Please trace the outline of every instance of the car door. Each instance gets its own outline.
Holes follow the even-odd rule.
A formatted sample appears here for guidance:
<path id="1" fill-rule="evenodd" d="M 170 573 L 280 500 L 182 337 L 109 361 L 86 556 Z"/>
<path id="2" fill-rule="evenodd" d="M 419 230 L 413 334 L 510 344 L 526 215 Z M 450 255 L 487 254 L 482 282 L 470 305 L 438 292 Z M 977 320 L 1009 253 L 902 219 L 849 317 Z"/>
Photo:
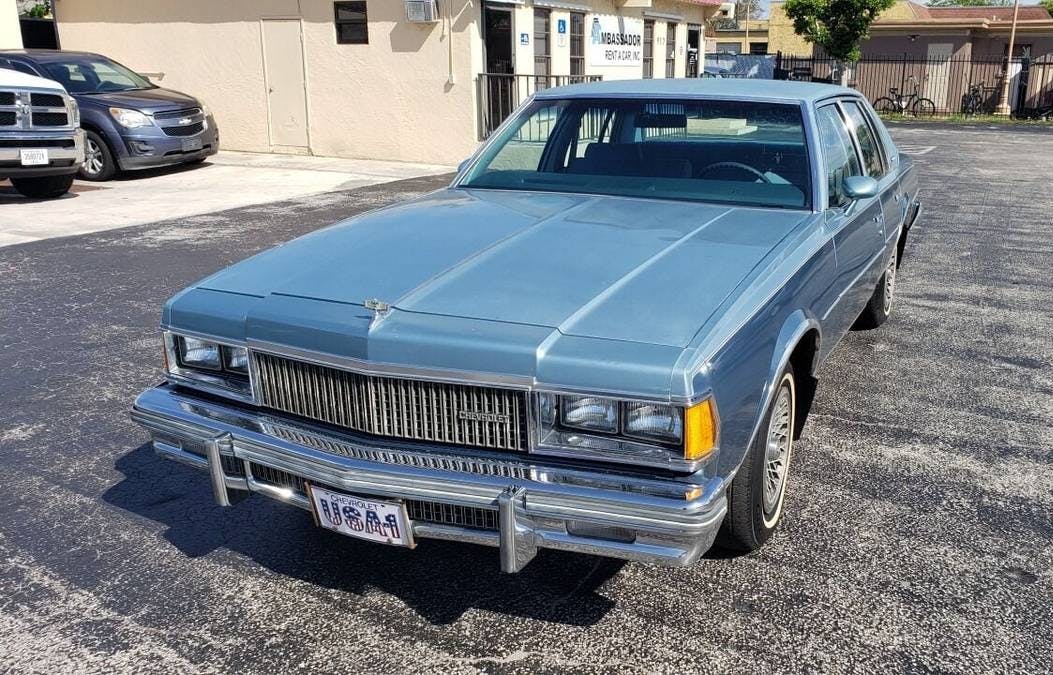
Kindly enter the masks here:
<path id="1" fill-rule="evenodd" d="M 845 100 L 841 105 L 860 156 L 864 173 L 879 182 L 879 198 L 881 202 L 884 234 L 887 243 L 897 238 L 906 211 L 898 182 L 897 173 L 891 170 L 890 162 L 879 139 L 872 117 L 859 101 Z"/>
<path id="2" fill-rule="evenodd" d="M 836 343 L 856 320 L 874 289 L 882 266 L 881 252 L 884 248 L 884 233 L 882 225 L 882 205 L 879 197 L 852 200 L 845 194 L 844 180 L 850 176 L 863 175 L 860 156 L 840 105 L 831 103 L 817 108 L 817 122 L 820 146 L 827 187 L 827 200 L 825 212 L 825 226 L 833 238 L 836 263 L 834 285 L 836 292 L 835 299 L 823 318 L 825 336 L 833 339 L 823 341 L 829 344 Z"/>

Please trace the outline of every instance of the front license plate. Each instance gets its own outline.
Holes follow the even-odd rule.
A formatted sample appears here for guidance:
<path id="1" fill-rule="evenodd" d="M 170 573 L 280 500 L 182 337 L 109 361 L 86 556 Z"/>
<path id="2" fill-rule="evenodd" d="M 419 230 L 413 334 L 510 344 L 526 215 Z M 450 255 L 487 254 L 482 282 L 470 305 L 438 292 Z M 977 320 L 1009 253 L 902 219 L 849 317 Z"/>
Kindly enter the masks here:
<path id="1" fill-rule="evenodd" d="M 192 139 L 186 139 L 182 141 L 182 152 L 191 152 L 201 150 L 203 146 L 202 139 L 198 138 Z"/>
<path id="2" fill-rule="evenodd" d="M 39 149 L 20 149 L 20 157 L 21 165 L 26 166 L 36 166 L 49 164 L 49 157 L 47 149 L 41 148 Z"/>
<path id="3" fill-rule="evenodd" d="M 309 491 L 316 522 L 322 527 L 350 536 L 376 542 L 408 547 L 414 546 L 409 520 L 403 504 L 397 502 L 383 501 L 355 496 L 337 492 L 311 485 Z"/>

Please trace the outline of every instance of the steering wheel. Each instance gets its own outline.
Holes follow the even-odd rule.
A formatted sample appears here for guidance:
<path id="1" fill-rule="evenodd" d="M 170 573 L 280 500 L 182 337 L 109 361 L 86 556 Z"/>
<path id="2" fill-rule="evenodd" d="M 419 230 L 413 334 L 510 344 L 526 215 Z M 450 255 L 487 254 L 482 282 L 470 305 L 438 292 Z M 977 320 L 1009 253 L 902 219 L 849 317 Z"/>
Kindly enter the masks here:
<path id="1" fill-rule="evenodd" d="M 701 169 L 696 176 L 696 178 L 701 178 L 706 174 L 712 171 L 722 169 L 730 169 L 747 173 L 750 177 L 758 180 L 763 183 L 772 183 L 768 176 L 756 169 L 743 163 L 731 161 L 723 161 L 711 164 Z"/>

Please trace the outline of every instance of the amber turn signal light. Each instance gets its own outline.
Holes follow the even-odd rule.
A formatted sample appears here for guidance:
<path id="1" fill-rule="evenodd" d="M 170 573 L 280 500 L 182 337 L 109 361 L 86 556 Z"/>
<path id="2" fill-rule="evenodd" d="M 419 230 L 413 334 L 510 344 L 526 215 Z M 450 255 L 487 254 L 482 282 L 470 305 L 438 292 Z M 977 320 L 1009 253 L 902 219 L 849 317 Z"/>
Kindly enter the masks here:
<path id="1" fill-rule="evenodd" d="M 718 421 L 716 408 L 711 398 L 707 398 L 685 410 L 685 435 L 684 456 L 686 460 L 691 461 L 702 459 L 711 453 L 716 448 Z"/>

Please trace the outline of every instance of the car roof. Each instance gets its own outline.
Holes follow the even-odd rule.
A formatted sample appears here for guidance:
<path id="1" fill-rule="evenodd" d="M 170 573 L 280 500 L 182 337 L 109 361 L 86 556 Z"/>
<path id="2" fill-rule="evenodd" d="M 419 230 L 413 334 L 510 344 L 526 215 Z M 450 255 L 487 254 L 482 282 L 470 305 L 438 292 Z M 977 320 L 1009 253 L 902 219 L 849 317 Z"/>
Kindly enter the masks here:
<path id="1" fill-rule="evenodd" d="M 10 49 L 8 50 L 0 50 L 0 56 L 22 56 L 41 63 L 60 61 L 65 61 L 71 58 L 82 58 L 86 57 L 99 58 L 102 56 L 95 53 L 78 51 L 33 49 Z"/>
<path id="2" fill-rule="evenodd" d="M 799 103 L 812 102 L 838 95 L 860 96 L 858 91 L 844 87 L 822 83 L 736 78 L 723 79 L 719 78 L 609 80 L 549 88 L 536 92 L 535 99 L 582 98 L 634 98 L 651 96 L 660 97 L 725 97 L 735 99 L 773 100 Z"/>

